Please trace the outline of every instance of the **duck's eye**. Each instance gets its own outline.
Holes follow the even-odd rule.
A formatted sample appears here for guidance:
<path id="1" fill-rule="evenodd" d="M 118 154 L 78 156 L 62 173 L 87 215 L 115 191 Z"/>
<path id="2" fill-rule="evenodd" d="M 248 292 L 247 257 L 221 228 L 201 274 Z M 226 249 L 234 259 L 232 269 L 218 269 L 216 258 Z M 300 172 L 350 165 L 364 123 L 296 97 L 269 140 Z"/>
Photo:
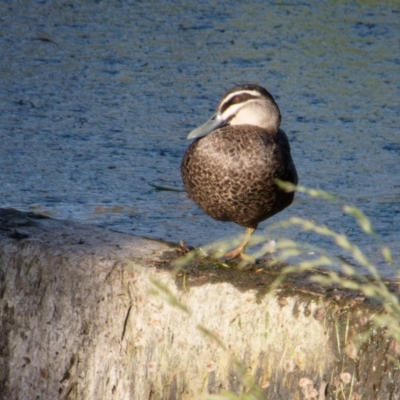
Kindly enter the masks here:
<path id="1" fill-rule="evenodd" d="M 232 104 L 236 104 L 241 102 L 242 101 L 242 97 L 240 95 L 236 95 L 238 96 L 234 96 L 231 100 L 230 103 Z"/>

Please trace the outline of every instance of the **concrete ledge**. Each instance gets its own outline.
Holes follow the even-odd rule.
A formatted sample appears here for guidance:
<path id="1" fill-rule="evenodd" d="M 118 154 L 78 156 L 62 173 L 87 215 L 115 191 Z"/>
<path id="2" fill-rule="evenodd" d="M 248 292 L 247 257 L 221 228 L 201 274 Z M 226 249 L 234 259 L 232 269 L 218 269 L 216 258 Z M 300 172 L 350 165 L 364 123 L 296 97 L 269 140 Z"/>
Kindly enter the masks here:
<path id="1" fill-rule="evenodd" d="M 246 271 L 219 272 L 215 267 L 184 270 L 177 278 L 171 272 L 170 260 L 175 257 L 169 244 L 70 222 L 42 218 L 13 210 L 0 210 L 0 394 L 5 399 L 200 399 L 224 389 L 239 393 L 250 389 L 248 382 L 256 382 L 267 399 L 335 399 L 341 391 L 346 399 L 387 399 L 400 397 L 398 365 L 399 344 L 383 338 L 381 330 L 373 326 L 370 318 L 375 309 L 356 296 L 332 295 L 304 290 L 304 286 L 291 283 L 271 294 L 263 281 L 258 289 L 257 278 L 264 272 Z M 256 277 L 254 287 L 240 285 L 240 279 L 248 279 Z"/>

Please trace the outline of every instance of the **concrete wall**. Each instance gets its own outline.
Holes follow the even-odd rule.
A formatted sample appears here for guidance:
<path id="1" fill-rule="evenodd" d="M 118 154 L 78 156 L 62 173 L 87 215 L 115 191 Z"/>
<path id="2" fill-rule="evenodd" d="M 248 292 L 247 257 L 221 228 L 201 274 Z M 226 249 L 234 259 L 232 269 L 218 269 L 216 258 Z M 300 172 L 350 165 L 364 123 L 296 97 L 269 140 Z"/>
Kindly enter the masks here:
<path id="1" fill-rule="evenodd" d="M 176 257 L 168 244 L 70 222 L 45 219 L 10 210 L 0 210 L 0 399 L 200 399 L 227 389 L 239 393 L 249 390 L 256 398 L 281 399 L 342 398 L 353 399 L 398 398 L 400 392 L 396 364 L 388 358 L 398 359 L 397 344 L 383 338 L 379 330 L 371 326 L 371 309 L 360 301 L 347 302 L 345 306 L 336 298 L 299 290 L 295 283 L 270 293 L 254 288 L 243 289 L 236 282 L 246 275 L 260 272 L 232 273 L 226 281 L 214 282 L 211 276 L 218 273 L 217 269 L 205 269 L 200 273 L 180 272 L 176 277 L 172 272 L 170 260 Z"/>

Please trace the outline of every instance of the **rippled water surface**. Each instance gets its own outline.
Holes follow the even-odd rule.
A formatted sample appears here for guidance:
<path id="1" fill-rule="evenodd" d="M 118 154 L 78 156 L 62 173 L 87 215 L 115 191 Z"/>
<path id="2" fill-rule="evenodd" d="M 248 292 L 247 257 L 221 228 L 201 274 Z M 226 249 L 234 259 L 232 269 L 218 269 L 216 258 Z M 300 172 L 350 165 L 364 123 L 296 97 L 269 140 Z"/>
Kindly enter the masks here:
<path id="1" fill-rule="evenodd" d="M 400 78 L 400 8 L 397 2 L 364 1 L 359 3 L 342 1 L 306 2 L 194 2 L 62 1 L 3 1 L 0 5 L 0 94 L 2 143 L 0 150 L 0 206 L 45 212 L 54 217 L 80 220 L 135 234 L 198 245 L 242 233 L 243 229 L 232 224 L 213 221 L 188 200 L 184 192 L 159 190 L 159 186 L 182 189 L 179 168 L 181 159 L 188 144 L 185 138 L 189 131 L 209 117 L 223 92 L 236 83 L 253 82 L 265 86 L 276 98 L 283 116 L 282 128 L 288 133 L 301 185 L 322 189 L 337 195 L 341 201 L 358 206 L 370 217 L 376 230 L 398 259 L 400 255 Z M 366 237 L 352 220 L 336 205 L 310 199 L 300 193 L 291 207 L 269 221 L 274 222 L 295 215 L 314 220 L 348 235 L 387 273 L 389 269 L 379 256 L 375 242 Z M 292 232 L 296 239 L 308 240 L 335 252 L 333 244 L 310 235 Z M 260 225 L 260 232 L 269 225 L 268 221 Z"/>

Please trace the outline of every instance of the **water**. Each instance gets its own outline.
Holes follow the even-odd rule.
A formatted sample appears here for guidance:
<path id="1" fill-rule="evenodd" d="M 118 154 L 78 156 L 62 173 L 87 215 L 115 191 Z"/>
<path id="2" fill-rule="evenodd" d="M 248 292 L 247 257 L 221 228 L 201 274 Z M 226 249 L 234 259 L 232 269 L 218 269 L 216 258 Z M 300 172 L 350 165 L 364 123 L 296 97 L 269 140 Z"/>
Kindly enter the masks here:
<path id="1" fill-rule="evenodd" d="M 194 246 L 243 233 L 243 229 L 232 224 L 213 221 L 188 200 L 184 192 L 158 190 L 157 186 L 182 188 L 179 169 L 181 159 L 188 143 L 185 138 L 189 131 L 209 117 L 224 91 L 237 83 L 252 82 L 262 84 L 275 96 L 283 115 L 282 127 L 289 135 L 301 185 L 333 192 L 342 202 L 357 205 L 370 217 L 376 230 L 398 259 L 400 255 L 400 123 L 399 92 L 400 54 L 398 50 L 400 35 L 400 7 L 398 2 L 359 1 L 289 2 L 197 2 L 86 1 L 78 2 L 10 1 L 0 3 L 0 95 L 2 144 L 0 150 L 0 206 L 43 212 L 53 217 L 79 220 L 134 234 L 176 242 L 182 239 Z M 269 221 L 275 222 L 294 215 L 314 220 L 346 234 L 364 249 L 384 274 L 390 274 L 390 269 L 380 256 L 375 242 L 365 236 L 353 221 L 335 204 L 311 200 L 300 193 L 293 206 Z M 337 252 L 331 242 L 308 234 L 292 232 L 292 237 L 326 247 L 328 251 Z M 259 227 L 260 232 L 269 226 L 268 220 Z"/>

